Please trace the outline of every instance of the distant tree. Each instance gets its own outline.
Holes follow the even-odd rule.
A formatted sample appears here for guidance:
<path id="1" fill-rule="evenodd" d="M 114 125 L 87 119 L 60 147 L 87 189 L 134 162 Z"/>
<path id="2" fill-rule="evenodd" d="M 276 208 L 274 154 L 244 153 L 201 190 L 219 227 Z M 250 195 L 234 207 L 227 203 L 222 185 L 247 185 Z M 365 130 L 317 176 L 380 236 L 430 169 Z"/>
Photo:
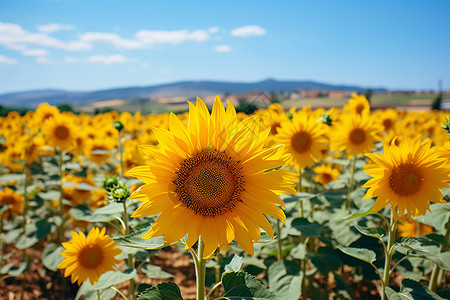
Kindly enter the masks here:
<path id="1" fill-rule="evenodd" d="M 235 109 L 236 109 L 237 112 L 243 112 L 247 114 L 251 114 L 258 109 L 256 105 L 252 103 L 251 103 L 245 98 L 239 98 L 238 100 L 238 104 Z"/>
<path id="2" fill-rule="evenodd" d="M 71 105 L 66 103 L 62 103 L 62 104 L 57 105 L 57 108 L 62 112 L 74 112 L 74 111 Z"/>
<path id="3" fill-rule="evenodd" d="M 440 110 L 441 108 L 442 98 L 442 94 L 443 93 L 439 92 L 434 99 L 432 103 L 431 108 L 433 110 Z"/>
<path id="4" fill-rule="evenodd" d="M 365 97 L 366 97 L 370 105 L 371 101 L 372 93 L 372 89 L 367 89 L 365 93 Z"/>

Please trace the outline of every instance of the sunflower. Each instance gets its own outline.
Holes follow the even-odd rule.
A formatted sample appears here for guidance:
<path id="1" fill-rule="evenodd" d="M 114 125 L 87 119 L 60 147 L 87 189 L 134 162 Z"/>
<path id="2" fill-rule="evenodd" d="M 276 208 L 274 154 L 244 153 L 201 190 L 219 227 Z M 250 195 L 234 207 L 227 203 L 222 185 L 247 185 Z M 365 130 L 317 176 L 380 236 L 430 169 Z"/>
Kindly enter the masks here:
<path id="1" fill-rule="evenodd" d="M 397 147 L 394 142 L 390 145 L 384 145 L 384 154 L 375 154 L 369 153 L 365 155 L 375 163 L 364 166 L 365 173 L 373 177 L 362 186 L 368 188 L 365 199 L 377 197 L 374 208 L 377 212 L 390 203 L 395 217 L 399 216 L 403 217 L 405 213 L 409 216 L 413 216 L 424 215 L 429 208 L 430 201 L 435 202 L 444 203 L 443 196 L 440 188 L 449 188 L 450 173 L 448 167 L 445 166 L 445 160 L 438 157 L 436 148 L 430 148 L 431 142 L 430 138 L 422 142 L 419 137 L 412 139 L 404 139 Z"/>
<path id="2" fill-rule="evenodd" d="M 362 95 L 352 94 L 352 98 L 350 99 L 349 100 L 348 104 L 344 105 L 343 110 L 361 115 L 364 114 L 369 114 L 370 112 L 370 105 L 366 97 Z"/>
<path id="3" fill-rule="evenodd" d="M 24 198 L 22 194 L 14 192 L 15 191 L 7 187 L 2 192 L 0 189 L 0 206 L 4 206 L 4 205 L 8 207 L 7 211 L 4 213 L 3 217 L 6 218 L 10 215 L 17 215 L 22 213 Z"/>
<path id="4" fill-rule="evenodd" d="M 259 133 L 259 124 L 252 117 L 238 124 L 234 106 L 229 102 L 226 112 L 219 97 L 215 98 L 211 116 L 203 101 L 198 97 L 196 106 L 189 102 L 189 123 L 186 128 L 173 112 L 169 121 L 169 131 L 157 128 L 153 129 L 161 146 L 139 146 L 150 159 L 147 165 L 136 167 L 127 172 L 127 176 L 137 178 L 145 183 L 129 198 L 143 201 L 142 205 L 133 213 L 132 217 L 137 217 L 160 214 L 148 233 L 141 237 L 148 238 L 164 235 L 164 241 L 169 243 L 177 241 L 187 235 L 186 248 L 190 247 L 201 237 L 205 245 L 204 258 L 210 257 L 216 249 L 226 247 L 234 238 L 247 253 L 254 254 L 253 243 L 260 238 L 260 225 L 273 239 L 273 231 L 268 221 L 263 214 L 274 216 L 284 222 L 286 218 L 283 212 L 276 204 L 285 205 L 277 195 L 296 193 L 288 171 L 278 168 L 282 166 L 287 158 L 283 146 L 267 148 L 263 146 L 271 128 Z"/>
<path id="5" fill-rule="evenodd" d="M 329 164 L 324 164 L 322 165 L 314 168 L 313 171 L 318 175 L 316 175 L 314 180 L 324 186 L 330 182 L 333 181 L 337 180 L 340 174 L 338 170 L 334 168 Z"/>
<path id="6" fill-rule="evenodd" d="M 374 146 L 375 141 L 380 140 L 379 133 L 382 129 L 374 124 L 373 119 L 367 115 L 349 114 L 341 117 L 340 122 L 337 123 L 335 129 L 335 134 L 333 135 L 332 144 L 333 149 L 340 151 L 346 150 L 348 156 L 356 156 L 363 153 L 370 152 Z"/>
<path id="7" fill-rule="evenodd" d="M 416 221 L 412 219 L 409 222 L 405 220 L 404 220 L 399 224 L 398 228 L 400 237 L 417 237 L 418 232 L 420 237 L 421 236 L 428 234 L 433 233 L 433 227 L 425 224 L 421 224 Z"/>
<path id="8" fill-rule="evenodd" d="M 286 152 L 292 154 L 291 158 L 288 160 L 287 165 L 292 166 L 298 170 L 304 169 L 305 167 L 312 166 L 323 157 L 323 153 L 326 153 L 327 145 L 327 138 L 325 137 L 326 127 L 321 123 L 323 122 L 317 123 L 317 119 L 311 118 L 307 112 L 303 111 L 299 111 L 293 115 L 292 121 L 289 121 L 282 123 L 275 138 L 277 142 L 286 145 Z"/>
<path id="9" fill-rule="evenodd" d="M 49 119 L 50 119 L 60 114 L 60 112 L 58 108 L 50 105 L 47 103 L 41 103 L 37 109 L 36 110 L 33 116 L 34 121 L 38 124 L 41 124 Z"/>
<path id="10" fill-rule="evenodd" d="M 44 123 L 42 130 L 43 135 L 46 141 L 50 146 L 57 147 L 61 150 L 68 150 L 72 149 L 75 145 L 76 132 L 76 128 L 71 119 L 65 116 L 61 115 L 55 115 Z"/>
<path id="11" fill-rule="evenodd" d="M 64 277 L 71 276 L 71 283 L 77 281 L 78 285 L 89 279 L 91 284 L 95 284 L 100 276 L 104 273 L 111 270 L 118 261 L 115 256 L 121 253 L 122 249 L 116 248 L 115 242 L 110 239 L 105 233 L 106 227 L 101 230 L 95 226 L 89 232 L 87 238 L 83 232 L 76 233 L 72 231 L 72 241 L 61 243 L 65 250 L 60 253 L 65 259 L 58 265 L 58 269 L 65 269 Z"/>
<path id="12" fill-rule="evenodd" d="M 109 139 L 95 138 L 87 141 L 86 144 L 85 153 L 86 157 L 95 163 L 99 165 L 104 163 L 109 160 L 112 155 L 115 148 L 115 141 Z"/>

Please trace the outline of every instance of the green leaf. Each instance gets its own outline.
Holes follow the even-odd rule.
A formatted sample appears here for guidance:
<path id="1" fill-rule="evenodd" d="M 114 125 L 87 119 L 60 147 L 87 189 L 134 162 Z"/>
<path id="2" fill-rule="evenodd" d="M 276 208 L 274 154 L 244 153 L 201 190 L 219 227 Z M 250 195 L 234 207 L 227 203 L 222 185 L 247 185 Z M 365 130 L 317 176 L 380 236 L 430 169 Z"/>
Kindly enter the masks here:
<path id="1" fill-rule="evenodd" d="M 321 226 L 316 223 L 311 223 L 305 218 L 297 218 L 292 221 L 291 226 L 293 228 L 300 232 L 302 236 L 313 237 L 318 237 L 320 236 Z"/>
<path id="2" fill-rule="evenodd" d="M 333 248 L 329 247 L 322 247 L 317 249 L 317 253 L 313 253 L 309 254 L 312 262 L 318 269 L 323 275 L 327 276 L 330 271 L 336 271 L 342 266 L 342 262 L 337 252 Z"/>
<path id="3" fill-rule="evenodd" d="M 430 212 L 427 212 L 423 219 L 425 224 L 431 225 L 432 226 L 437 229 L 438 233 L 444 233 L 445 231 L 445 226 L 448 221 L 449 221 L 450 215 L 450 202 L 446 203 L 438 203 L 430 205 Z"/>
<path id="4" fill-rule="evenodd" d="M 62 251 L 64 251 L 64 247 L 58 245 L 54 243 L 50 243 L 44 248 L 42 256 L 42 261 L 44 266 L 50 270 L 55 271 L 57 271 L 57 266 L 62 262 L 64 258 L 61 254 Z"/>
<path id="5" fill-rule="evenodd" d="M 284 203 L 288 203 L 302 201 L 309 200 L 313 198 L 317 197 L 317 194 L 308 193 L 302 192 L 298 192 L 297 195 L 284 195 L 280 196 Z"/>
<path id="6" fill-rule="evenodd" d="M 137 275 L 137 273 L 136 269 L 128 269 L 123 272 L 117 271 L 108 271 L 101 275 L 96 284 L 92 285 L 92 289 L 99 290 L 105 289 L 109 287 L 122 282 L 127 281 L 133 278 Z"/>
<path id="7" fill-rule="evenodd" d="M 386 231 L 384 229 L 373 227 L 369 228 L 365 227 L 362 227 L 358 225 L 354 225 L 355 227 L 361 234 L 379 239 L 386 235 Z"/>
<path id="8" fill-rule="evenodd" d="M 270 265 L 268 269 L 269 288 L 277 294 L 280 298 L 288 300 L 296 300 L 300 298 L 301 292 L 301 281 L 303 276 L 303 272 L 301 272 L 298 263 L 294 261 L 288 261 L 284 260 L 282 261 L 278 261 Z"/>
<path id="9" fill-rule="evenodd" d="M 108 222 L 113 220 L 120 216 L 120 214 L 93 214 L 87 206 L 83 205 L 78 205 L 78 206 L 69 210 L 69 215 L 76 220 L 90 222 Z"/>
<path id="10" fill-rule="evenodd" d="M 149 264 L 145 264 L 141 269 L 146 275 L 148 278 L 159 279 L 165 279 L 172 278 L 174 275 L 171 274 L 162 270 L 160 266 L 153 265 Z"/>
<path id="11" fill-rule="evenodd" d="M 151 287 L 140 294 L 135 300 L 183 300 L 180 290 L 176 284 L 172 282 L 162 283 Z"/>
<path id="12" fill-rule="evenodd" d="M 300 243 L 297 245 L 290 251 L 290 255 L 295 259 L 300 259 L 300 260 L 305 258 L 307 253 L 306 246 L 304 243 Z"/>
<path id="13" fill-rule="evenodd" d="M 138 236 L 145 234 L 150 229 L 146 228 L 137 231 L 131 234 L 126 236 L 116 237 L 112 238 L 118 245 L 130 247 L 143 249 L 150 250 L 159 249 L 169 245 L 171 245 L 163 242 L 163 237 L 155 237 L 148 239 L 143 239 Z"/>
<path id="14" fill-rule="evenodd" d="M 363 207 L 357 212 L 350 216 L 342 220 L 348 220 L 362 217 L 368 215 L 372 214 L 376 214 L 375 210 L 374 209 L 374 202 Z"/>
<path id="15" fill-rule="evenodd" d="M 250 265 L 255 266 L 262 269 L 267 269 L 267 267 L 261 260 L 256 258 L 257 257 L 249 256 L 245 256 L 243 259 L 243 264 L 246 265 Z"/>
<path id="16" fill-rule="evenodd" d="M 367 249 L 362 248 L 342 247 L 338 246 L 338 249 L 344 253 L 348 255 L 368 263 L 373 263 L 376 259 L 376 254 L 374 251 Z"/>
<path id="17" fill-rule="evenodd" d="M 230 299 L 269 299 L 276 300 L 280 299 L 280 298 L 263 286 L 256 278 L 249 274 L 244 272 L 240 272 L 236 273 L 231 272 L 226 274 L 222 276 L 222 282 L 224 289 L 224 293 L 223 297 Z"/>
<path id="18" fill-rule="evenodd" d="M 55 223 L 51 222 L 50 221 L 49 223 L 47 219 L 42 219 L 37 222 L 36 221 L 37 230 L 36 234 L 36 238 L 40 240 L 42 238 L 46 236 L 51 232 L 52 228 L 52 227 L 56 228 Z"/>
<path id="19" fill-rule="evenodd" d="M 389 300 L 419 300 L 426 299 L 443 300 L 445 299 L 430 290 L 425 286 L 419 282 L 414 281 L 409 279 L 404 279 L 401 284 L 401 288 L 399 293 L 397 293 L 391 289 L 386 289 L 386 293 Z"/>
<path id="20" fill-rule="evenodd" d="M 27 269 L 28 265 L 26 261 L 21 261 L 23 262 L 20 262 L 18 267 L 12 267 L 10 268 L 8 273 L 10 276 L 17 277 L 24 273 Z"/>
<path id="21" fill-rule="evenodd" d="M 243 258 L 235 254 L 232 258 L 232 259 L 224 268 L 225 272 L 239 272 L 239 271 L 241 268 L 243 262 Z"/>
<path id="22" fill-rule="evenodd" d="M 84 300 L 98 300 L 98 297 L 97 290 L 93 289 L 91 284 L 89 280 L 86 280 L 80 287 L 76 295 L 75 300 L 79 300 L 82 296 Z M 100 296 L 101 300 L 109 300 L 114 298 L 117 292 L 112 289 L 105 289 L 100 291 Z"/>
<path id="23" fill-rule="evenodd" d="M 259 240 L 254 243 L 267 243 L 272 241 L 272 237 L 271 239 L 270 237 L 266 232 L 262 231 L 260 235 L 260 236 Z"/>
<path id="24" fill-rule="evenodd" d="M 400 249 L 397 248 L 398 251 L 404 254 L 408 254 L 409 250 L 411 250 L 418 253 L 428 253 L 429 251 L 424 248 L 418 240 L 418 239 L 410 237 L 403 237 L 396 245 L 400 247 Z"/>

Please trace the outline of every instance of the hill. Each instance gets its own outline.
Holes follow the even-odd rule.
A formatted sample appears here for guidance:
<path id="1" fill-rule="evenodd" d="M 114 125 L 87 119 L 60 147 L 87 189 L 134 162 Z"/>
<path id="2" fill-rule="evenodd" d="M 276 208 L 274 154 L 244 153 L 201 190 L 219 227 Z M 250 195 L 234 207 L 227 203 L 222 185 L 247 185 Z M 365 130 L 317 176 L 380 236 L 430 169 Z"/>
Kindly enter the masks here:
<path id="1" fill-rule="evenodd" d="M 63 103 L 69 103 L 75 105 L 103 100 L 118 99 L 135 99 L 157 97 L 185 97 L 187 98 L 197 96 L 201 97 L 218 94 L 233 93 L 247 93 L 256 90 L 267 92 L 306 90 L 333 90 L 356 91 L 363 91 L 368 89 L 364 87 L 345 85 L 334 85 L 311 81 L 281 81 L 269 79 L 263 81 L 251 83 L 211 81 L 186 81 L 142 87 L 130 87 L 110 89 L 87 92 L 56 90 L 51 89 L 9 93 L 0 95 L 0 105 L 15 107 L 33 108 L 42 102 L 48 102 L 49 104 L 56 105 Z M 387 90 L 380 88 L 371 88 L 375 92 L 384 92 Z"/>

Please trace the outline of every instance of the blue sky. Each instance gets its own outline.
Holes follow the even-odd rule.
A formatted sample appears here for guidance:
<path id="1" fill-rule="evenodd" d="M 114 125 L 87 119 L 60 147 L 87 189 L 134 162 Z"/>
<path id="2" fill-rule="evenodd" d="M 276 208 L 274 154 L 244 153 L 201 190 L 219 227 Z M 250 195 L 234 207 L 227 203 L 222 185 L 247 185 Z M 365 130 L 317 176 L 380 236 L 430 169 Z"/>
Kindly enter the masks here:
<path id="1" fill-rule="evenodd" d="M 442 79 L 446 90 L 450 89 L 450 1 L 265 1 L 150 1 L 26 0 L 0 0 L 0 93 L 49 88 L 84 91 L 125 86 L 142 86 L 184 80 L 215 80 L 252 82 L 270 78 L 285 80 L 313 80 L 336 84 L 348 84 L 395 89 L 437 89 L 437 80 Z"/>

